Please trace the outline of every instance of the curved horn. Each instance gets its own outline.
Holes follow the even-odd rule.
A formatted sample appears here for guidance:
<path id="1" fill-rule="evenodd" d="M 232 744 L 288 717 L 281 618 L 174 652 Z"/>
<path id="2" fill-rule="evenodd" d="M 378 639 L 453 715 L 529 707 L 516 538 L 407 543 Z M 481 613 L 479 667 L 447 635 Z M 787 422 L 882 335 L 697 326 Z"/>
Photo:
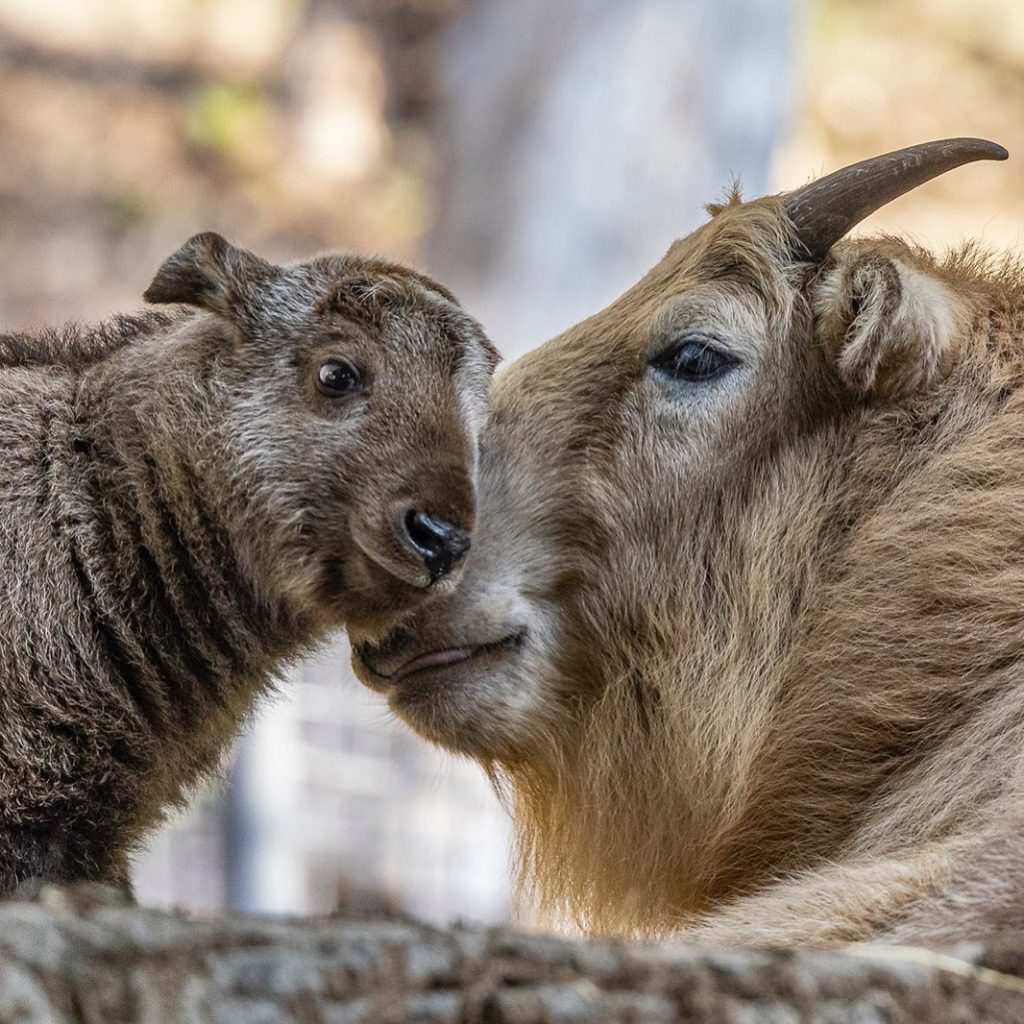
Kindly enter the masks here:
<path id="1" fill-rule="evenodd" d="M 784 208 L 795 227 L 799 243 L 796 254 L 802 259 L 821 260 L 833 244 L 874 211 L 937 176 L 969 162 L 980 160 L 1006 160 L 1009 154 L 1006 149 L 990 141 L 972 138 L 955 138 L 920 144 L 853 164 L 787 194 L 784 198 Z"/>

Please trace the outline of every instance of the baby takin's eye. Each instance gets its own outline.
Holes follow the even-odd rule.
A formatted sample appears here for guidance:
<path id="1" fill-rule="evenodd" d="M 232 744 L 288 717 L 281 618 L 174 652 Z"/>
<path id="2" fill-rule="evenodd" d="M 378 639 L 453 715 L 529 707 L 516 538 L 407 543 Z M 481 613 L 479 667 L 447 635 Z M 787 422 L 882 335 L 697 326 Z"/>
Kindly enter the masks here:
<path id="1" fill-rule="evenodd" d="M 319 365 L 317 371 L 317 386 L 320 393 L 329 398 L 339 398 L 351 395 L 361 390 L 363 385 L 362 377 L 358 369 L 346 360 L 336 357 L 332 357 L 322 361 Z"/>

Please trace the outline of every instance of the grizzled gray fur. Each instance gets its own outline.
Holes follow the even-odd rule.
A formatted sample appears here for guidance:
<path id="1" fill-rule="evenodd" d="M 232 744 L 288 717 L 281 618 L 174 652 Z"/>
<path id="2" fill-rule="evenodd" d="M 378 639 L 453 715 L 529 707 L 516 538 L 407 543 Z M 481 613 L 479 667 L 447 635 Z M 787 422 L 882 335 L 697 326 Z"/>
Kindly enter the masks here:
<path id="1" fill-rule="evenodd" d="M 208 233 L 194 238 L 164 264 L 145 295 L 149 301 L 190 307 L 109 320 L 100 327 L 0 336 L 0 895 L 28 879 L 127 881 L 127 855 L 163 813 L 219 762 L 230 739 L 283 667 L 346 622 L 380 630 L 454 579 L 473 524 L 476 435 L 496 354 L 478 326 L 441 286 L 399 265 L 355 256 L 329 256 L 279 268 Z"/>

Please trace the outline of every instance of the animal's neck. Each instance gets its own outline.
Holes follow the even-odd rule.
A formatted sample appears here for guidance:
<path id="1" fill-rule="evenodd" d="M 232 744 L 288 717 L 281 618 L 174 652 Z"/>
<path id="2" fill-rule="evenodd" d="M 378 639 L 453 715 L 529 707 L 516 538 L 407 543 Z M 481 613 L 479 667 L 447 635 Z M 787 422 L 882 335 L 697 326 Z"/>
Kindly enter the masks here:
<path id="1" fill-rule="evenodd" d="M 875 488 L 876 502 L 851 533 L 785 666 L 785 684 L 743 830 L 736 832 L 736 853 L 745 847 L 776 863 L 796 851 L 804 858 L 890 853 L 902 844 L 951 835 L 970 826 L 1011 784 L 1000 769 L 1016 757 L 1024 722 L 1024 694 L 1020 688 L 1022 563 L 1015 529 L 1021 490 L 1020 448 L 1024 416 L 999 388 L 1000 377 L 984 364 L 978 374 L 968 364 L 950 395 L 922 416 L 879 417 L 865 430 L 861 461 L 879 463 L 879 450 L 893 469 L 889 489 Z M 917 446 L 902 442 L 895 457 L 893 433 L 922 430 L 931 432 Z"/>
<path id="2" fill-rule="evenodd" d="M 41 366 L 60 367 L 73 371 L 79 371 L 147 335 L 165 333 L 173 323 L 173 318 L 164 313 L 149 311 L 140 313 L 115 316 L 101 323 L 85 328 L 72 324 L 58 329 L 48 328 L 33 332 L 0 334 L 0 368 L 27 366 Z"/>
<path id="3" fill-rule="evenodd" d="M 580 913 L 598 928 L 661 930 L 774 879 L 820 863 L 858 856 L 891 856 L 900 846 L 968 829 L 1010 785 L 998 767 L 1011 762 L 1024 731 L 1024 696 L 1019 685 L 1021 561 L 1012 524 L 1018 515 L 1022 476 L 1016 455 L 1024 432 L 1024 415 L 965 379 L 954 405 L 940 396 L 933 405 L 850 424 L 846 446 L 821 445 L 821 455 L 792 453 L 760 483 L 756 502 L 727 504 L 688 530 L 689 544 L 665 575 L 681 583 L 672 593 L 625 610 L 591 609 L 589 621 L 630 623 L 594 667 L 604 695 L 586 714 L 570 756 L 552 757 L 543 777 L 519 784 L 528 867 L 552 905 Z"/>
<path id="4" fill-rule="evenodd" d="M 209 473 L 193 464 L 190 444 L 175 432 L 173 416 L 158 422 L 143 415 L 134 416 L 130 398 L 111 401 L 108 394 L 102 417 L 82 407 L 71 431 L 80 435 L 64 440 L 74 513 L 62 524 L 85 607 L 108 663 L 106 669 L 132 699 L 155 738 L 191 739 L 197 760 L 214 759 L 284 660 L 316 639 L 312 626 L 282 603 L 269 601 L 243 567 L 235 535 L 225 519 L 231 509 L 218 500 Z"/>
<path id="5" fill-rule="evenodd" d="M 843 798 L 829 764 L 836 754 L 814 746 L 813 719 L 845 724 L 824 661 L 813 677 L 801 674 L 800 659 L 808 643 L 828 643 L 813 627 L 853 525 L 871 511 L 852 497 L 849 451 L 837 436 L 835 445 L 818 439 L 779 453 L 747 487 L 717 494 L 713 507 L 695 500 L 699 512 L 679 531 L 689 538 L 664 576 L 676 582 L 670 593 L 637 593 L 628 607 L 589 607 L 585 621 L 617 623 L 613 638 L 594 651 L 589 674 L 601 680 L 601 699 L 584 711 L 579 734 L 568 757 L 561 739 L 538 777 L 512 777 L 519 796 L 527 877 L 538 880 L 542 902 L 585 918 L 589 926 L 609 930 L 668 930 L 687 916 L 835 849 L 862 809 L 852 803 L 837 815 L 835 801 Z M 617 577 L 636 578 L 635 566 L 617 566 Z M 876 789 L 884 777 L 878 771 L 865 784 Z M 804 706 L 795 710 L 792 694 L 801 693 Z"/>

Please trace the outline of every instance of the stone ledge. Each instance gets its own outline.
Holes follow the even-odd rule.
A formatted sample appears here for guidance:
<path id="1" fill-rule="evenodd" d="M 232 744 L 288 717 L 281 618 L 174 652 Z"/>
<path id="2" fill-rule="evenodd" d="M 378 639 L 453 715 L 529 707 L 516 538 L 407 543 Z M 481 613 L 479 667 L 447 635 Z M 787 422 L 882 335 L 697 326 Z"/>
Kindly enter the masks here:
<path id="1" fill-rule="evenodd" d="M 22 1024 L 244 1024 L 384 1024 L 409 1021 L 430 1024 L 581 1024 L 585 1022 L 713 1022 L 721 1024 L 883 1024 L 890 1022 L 1018 1024 L 1024 1020 L 1024 936 L 945 953 L 878 947 L 833 953 L 707 949 L 564 940 L 505 929 L 433 928 L 409 923 L 326 920 L 281 921 L 239 916 L 202 917 L 167 914 L 120 904 L 89 890 L 47 889 L 35 903 L 0 903 L 0 1021 Z"/>

